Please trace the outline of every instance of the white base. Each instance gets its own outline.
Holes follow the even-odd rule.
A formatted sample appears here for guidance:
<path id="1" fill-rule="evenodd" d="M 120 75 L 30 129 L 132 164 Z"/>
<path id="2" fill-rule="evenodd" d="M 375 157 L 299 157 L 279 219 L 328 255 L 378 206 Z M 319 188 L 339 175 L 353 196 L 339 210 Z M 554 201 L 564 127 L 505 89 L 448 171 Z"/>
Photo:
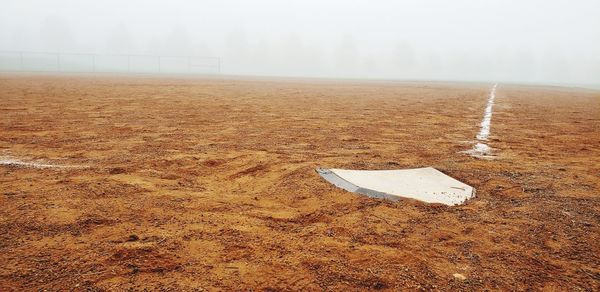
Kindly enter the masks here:
<path id="1" fill-rule="evenodd" d="M 475 196 L 475 192 L 474 188 L 455 179 L 431 167 L 411 169 L 399 170 L 351 170 L 339 169 L 317 170 L 323 177 L 335 185 L 350 191 L 361 193 L 375 197 L 396 198 L 410 198 L 429 203 L 439 203 L 451 206 L 461 204 Z"/>

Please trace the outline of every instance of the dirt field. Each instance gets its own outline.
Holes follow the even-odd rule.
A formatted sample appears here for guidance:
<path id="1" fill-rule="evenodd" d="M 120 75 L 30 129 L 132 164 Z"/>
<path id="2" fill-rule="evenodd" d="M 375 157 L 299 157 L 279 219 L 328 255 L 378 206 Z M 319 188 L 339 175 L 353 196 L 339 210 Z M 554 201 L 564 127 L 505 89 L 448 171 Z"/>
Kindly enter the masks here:
<path id="1" fill-rule="evenodd" d="M 0 290 L 86 289 L 93 290 L 147 289 L 197 290 L 253 290 L 432 289 L 517 289 L 600 290 L 600 92 L 591 90 L 498 85 L 490 136 L 496 159 L 482 161 L 459 152 L 472 148 L 484 111 L 491 84 L 463 84 L 254 79 L 159 79 L 155 77 L 100 77 L 0 75 L 0 157 L 69 167 L 0 166 Z M 431 166 L 477 188 L 477 197 L 463 206 L 449 207 L 404 200 L 393 202 L 362 197 L 333 187 L 315 173 L 315 167 L 363 169 L 395 169 Z"/>

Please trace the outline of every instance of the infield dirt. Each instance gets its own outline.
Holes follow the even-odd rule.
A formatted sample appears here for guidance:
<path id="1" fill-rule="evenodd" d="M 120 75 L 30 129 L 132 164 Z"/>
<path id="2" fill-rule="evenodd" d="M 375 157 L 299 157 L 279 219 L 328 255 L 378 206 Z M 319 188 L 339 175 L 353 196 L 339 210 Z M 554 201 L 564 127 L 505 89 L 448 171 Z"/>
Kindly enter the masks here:
<path id="1" fill-rule="evenodd" d="M 0 75 L 0 156 L 31 162 L 76 167 L 40 168 L 9 164 L 0 166 L 0 290 L 86 289 L 95 290 L 157 289 L 288 290 L 395 289 L 521 289 L 600 290 L 600 91 L 554 87 L 529 87 L 500 84 L 497 88 L 489 144 L 496 159 L 477 159 L 460 152 L 473 147 L 492 84 L 480 84 L 230 78 L 198 79 L 145 77 Z M 478 196 L 462 206 L 450 207 L 405 200 L 394 202 L 364 197 L 334 187 L 315 174 L 315 167 L 358 169 L 399 169 L 431 166 L 476 188 Z"/>

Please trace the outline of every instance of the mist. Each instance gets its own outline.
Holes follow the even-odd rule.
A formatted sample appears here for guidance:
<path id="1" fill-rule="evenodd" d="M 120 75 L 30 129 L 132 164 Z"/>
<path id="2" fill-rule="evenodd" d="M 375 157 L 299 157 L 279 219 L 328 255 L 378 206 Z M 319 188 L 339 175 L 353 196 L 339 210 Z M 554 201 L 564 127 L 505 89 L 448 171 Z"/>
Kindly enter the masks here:
<path id="1" fill-rule="evenodd" d="M 483 81 L 556 84 L 600 85 L 600 2 L 596 0 L 554 1 L 463 0 L 447 1 L 434 0 L 406 1 L 283 1 L 269 0 L 249 1 L 233 0 L 211 1 L 69 1 L 65 0 L 47 1 L 22 0 L 18 1 L 1 1 L 0 20 L 0 51 L 11 51 L 213 57 L 219 57 L 221 74 L 240 75 L 377 79 Z"/>

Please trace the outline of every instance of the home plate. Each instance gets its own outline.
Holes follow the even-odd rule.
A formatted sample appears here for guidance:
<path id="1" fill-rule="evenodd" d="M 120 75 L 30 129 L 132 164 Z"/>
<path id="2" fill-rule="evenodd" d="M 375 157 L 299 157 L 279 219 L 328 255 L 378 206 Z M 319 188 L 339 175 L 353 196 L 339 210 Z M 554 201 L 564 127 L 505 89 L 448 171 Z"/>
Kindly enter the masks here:
<path id="1" fill-rule="evenodd" d="M 439 203 L 451 206 L 461 204 L 475 196 L 475 189 L 431 167 L 422 168 L 397 170 L 359 170 L 329 169 L 317 168 L 316 170 L 324 179 L 338 187 L 353 192 L 376 198 L 383 198 L 393 200 L 397 200 L 401 198 L 410 198 L 429 203 Z"/>

